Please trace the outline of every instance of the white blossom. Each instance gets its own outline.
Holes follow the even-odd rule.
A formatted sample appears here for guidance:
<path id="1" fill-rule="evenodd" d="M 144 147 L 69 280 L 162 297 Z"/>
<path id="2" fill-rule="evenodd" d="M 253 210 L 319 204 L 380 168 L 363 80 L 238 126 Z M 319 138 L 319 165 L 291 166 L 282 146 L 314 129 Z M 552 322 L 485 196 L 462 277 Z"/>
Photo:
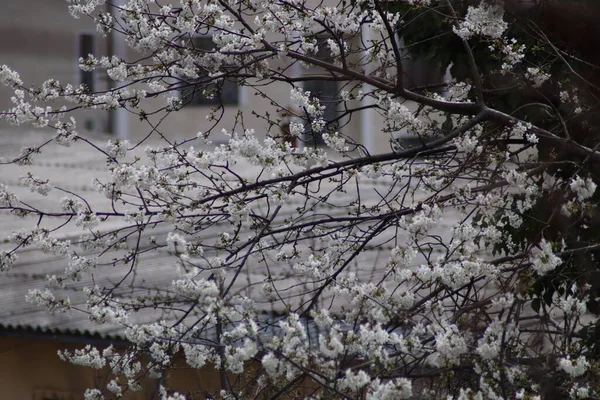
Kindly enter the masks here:
<path id="1" fill-rule="evenodd" d="M 169 232 L 166 239 L 167 249 L 171 252 L 177 254 L 182 254 L 187 253 L 187 242 L 179 233 Z"/>
<path id="2" fill-rule="evenodd" d="M 182 346 L 186 359 L 187 364 L 191 367 L 199 369 L 205 366 L 207 362 L 214 358 L 213 349 L 208 346 L 197 344 L 191 344 L 183 343 Z"/>
<path id="3" fill-rule="evenodd" d="M 560 369 L 561 369 L 572 377 L 578 377 L 586 373 L 587 370 L 590 365 L 585 356 L 581 356 L 575 359 L 568 357 L 560 359 L 559 364 Z"/>
<path id="4" fill-rule="evenodd" d="M 114 159 L 120 160 L 126 156 L 127 149 L 130 144 L 128 140 L 118 140 L 120 139 L 112 140 L 112 139 L 107 142 L 106 147 L 106 151 L 109 157 L 116 158 Z"/>
<path id="5" fill-rule="evenodd" d="M 418 118 L 404 105 L 397 102 L 393 100 L 390 100 L 388 106 L 388 115 L 391 120 L 403 125 L 406 125 L 411 132 L 419 134 L 424 133 L 426 126 L 424 122 Z"/>
<path id="6" fill-rule="evenodd" d="M 172 285 L 176 293 L 182 296 L 193 298 L 197 298 L 198 300 L 215 298 L 218 296 L 219 292 L 217 285 L 213 280 L 197 279 L 181 279 L 173 282 Z"/>
<path id="7" fill-rule="evenodd" d="M 82 211 L 84 212 L 79 212 L 75 221 L 76 226 L 81 227 L 85 229 L 92 229 L 98 226 L 100 222 L 100 218 L 93 212 L 89 211 Z"/>
<path id="8" fill-rule="evenodd" d="M 357 391 L 361 389 L 367 385 L 371 380 L 368 374 L 364 370 L 359 370 L 355 372 L 348 368 L 345 372 L 345 376 L 340 383 L 341 387 L 349 389 L 353 391 Z"/>
<path id="9" fill-rule="evenodd" d="M 551 77 L 550 75 L 544 72 L 539 68 L 528 68 L 526 74 L 525 73 L 526 78 L 532 82 L 534 87 L 537 88 L 541 87 L 544 83 L 550 79 Z"/>
<path id="10" fill-rule="evenodd" d="M 82 72 L 106 75 L 113 83 L 93 93 L 82 84 L 72 85 L 51 78 L 32 86 L 7 66 L 0 66 L 0 83 L 13 92 L 9 105 L 0 114 L 8 123 L 43 128 L 45 133 L 18 136 L 15 153 L 0 162 L 6 172 L 0 190 L 0 211 L 20 217 L 27 228 L 10 234 L 0 250 L 0 270 L 8 278 L 30 275 L 39 280 L 25 300 L 62 316 L 65 327 L 81 316 L 128 340 L 129 347 L 100 350 L 91 346 L 59 353 L 65 361 L 111 373 L 84 395 L 87 400 L 129 396 L 125 392 L 141 390 L 144 378 L 156 379 L 155 398 L 185 400 L 170 373 L 177 368 L 216 370 L 228 381 L 216 396 L 223 399 L 305 394 L 305 383 L 315 396 L 371 399 L 540 399 L 545 375 L 559 374 L 555 391 L 576 398 L 595 396 L 593 344 L 574 335 L 597 321 L 587 310 L 594 293 L 585 275 L 573 274 L 560 258 L 570 254 L 595 262 L 591 238 L 597 182 L 589 170 L 598 157 L 592 142 L 571 147 L 572 138 L 559 128 L 572 126 L 579 112 L 590 111 L 585 81 L 555 74 L 554 59 L 545 53 L 568 55 L 562 43 L 528 45 L 506 35 L 522 27 L 516 14 L 505 20 L 502 0 L 470 1 L 455 8 L 432 0 L 404 0 L 401 8 L 380 7 L 369 0 L 320 4 L 301 0 L 178 1 L 128 0 L 107 9 L 102 0 L 69 0 L 71 14 L 95 20 L 98 32 L 122 41 L 131 50 L 118 55 L 83 55 L 78 61 Z M 437 82 L 444 95 L 419 88 L 405 90 L 401 79 L 420 81 L 409 65 L 421 66 L 418 54 L 443 41 L 451 26 L 457 37 L 478 43 L 473 67 L 461 82 Z M 528 100 L 503 110 L 470 102 L 471 85 L 503 93 L 527 86 L 548 89 L 550 98 L 560 97 L 555 139 L 543 132 Z M 131 132 L 130 141 L 78 132 L 72 112 L 127 112 L 148 126 L 147 137 Z M 33 174 L 55 173 L 49 162 L 65 154 L 85 163 L 96 194 L 65 177 Z M 539 143 L 543 138 L 579 155 L 556 162 Z M 562 271 L 539 307 L 531 289 Z M 50 257 L 58 270 L 31 272 L 32 257 Z M 428 144 L 420 153 L 397 150 L 412 139 Z M 240 87 L 238 105 L 227 102 L 228 84 Z M 287 122 L 296 147 L 281 139 L 282 122 Z M 554 219 L 566 220 L 569 229 L 556 236 Z M 451 74 L 461 65 L 446 66 L 436 58 L 431 63 Z M 193 92 L 201 104 L 185 104 Z M 589 252 L 576 249 L 577 243 L 588 243 Z M 418 41 L 403 34 L 415 28 Z M 410 62 L 400 69 L 396 55 Z M 543 361 L 532 368 L 530 357 Z M 106 166 L 96 163 L 95 151 Z"/>
<path id="11" fill-rule="evenodd" d="M 7 86 L 16 87 L 21 86 L 23 83 L 21 79 L 19 74 L 11 69 L 7 65 L 2 65 L 0 68 L 0 84 Z"/>
<path id="12" fill-rule="evenodd" d="M 431 2 L 431 0 L 407 0 L 407 3 L 413 5 L 425 6 L 429 6 Z"/>
<path id="13" fill-rule="evenodd" d="M 459 100 L 467 100 L 467 97 L 472 87 L 471 85 L 465 82 L 457 82 L 450 85 L 448 91 L 451 99 L 458 101 Z"/>
<path id="14" fill-rule="evenodd" d="M 339 152 L 344 152 L 349 150 L 349 148 L 346 144 L 346 140 L 342 137 L 339 132 L 332 133 L 334 134 L 325 133 L 322 135 L 323 139 L 328 146 L 335 150 Z"/>
<path id="15" fill-rule="evenodd" d="M 100 324 L 106 323 L 110 323 L 125 324 L 128 318 L 128 313 L 124 310 L 120 308 L 112 306 L 106 305 L 94 305 L 89 308 L 90 314 L 89 319 Z"/>
<path id="16" fill-rule="evenodd" d="M 44 180 L 38 177 L 34 177 L 30 172 L 27 176 L 22 176 L 20 179 L 21 183 L 29 187 L 32 192 L 36 192 L 44 196 L 48 195 L 48 194 L 53 188 L 53 187 L 48 180 Z"/>
<path id="17" fill-rule="evenodd" d="M 435 343 L 436 349 L 440 355 L 447 359 L 450 364 L 454 364 L 458 362 L 459 357 L 468 351 L 466 340 L 460 335 L 457 325 L 448 325 L 441 328 L 435 337 Z"/>
<path id="18" fill-rule="evenodd" d="M 581 386 L 577 384 L 576 383 L 570 391 L 569 390 L 570 398 L 573 399 L 582 399 L 589 398 L 590 396 L 590 387 L 586 385 L 587 386 Z"/>
<path id="19" fill-rule="evenodd" d="M 69 147 L 78 139 L 78 134 L 75 130 L 76 124 L 75 120 L 72 116 L 68 122 L 62 123 L 57 126 L 57 132 L 55 136 L 55 140 L 58 144 L 62 146 Z"/>
<path id="20" fill-rule="evenodd" d="M 296 105 L 305 111 L 310 116 L 317 119 L 321 117 L 324 111 L 323 106 L 319 104 L 318 100 L 316 98 L 312 97 L 310 92 L 306 92 L 299 88 L 293 88 L 290 93 L 291 101 Z"/>
<path id="21" fill-rule="evenodd" d="M 65 350 L 58 352 L 59 357 L 63 360 L 68 360 L 74 364 L 77 365 L 94 368 L 95 369 L 100 369 L 104 367 L 106 363 L 106 360 L 97 348 L 90 345 L 86 345 L 84 349 L 77 349 L 72 352 Z"/>
<path id="22" fill-rule="evenodd" d="M 477 35 L 488 37 L 492 39 L 500 39 L 509 25 L 503 19 L 504 10 L 502 6 L 497 4 L 491 4 L 484 0 L 476 7 L 468 6 L 467 14 L 464 21 L 459 22 L 458 26 L 453 28 L 454 33 L 465 40 Z"/>
<path id="23" fill-rule="evenodd" d="M 525 56 L 526 45 L 519 45 L 514 38 L 502 45 L 500 49 L 504 56 L 504 62 L 501 68 L 503 72 L 508 72 L 515 68 L 522 61 Z M 495 47 L 491 46 L 492 50 Z"/>
<path id="24" fill-rule="evenodd" d="M 551 244 L 544 239 L 542 239 L 538 246 L 534 247 L 530 252 L 529 260 L 531 263 L 533 268 L 538 274 L 543 275 L 553 270 L 558 266 L 562 264 L 562 259 L 553 253 Z"/>
<path id="25" fill-rule="evenodd" d="M 68 266 L 65 271 L 65 275 L 69 278 L 73 280 L 79 281 L 82 277 L 82 273 L 87 272 L 96 266 L 96 258 L 89 258 L 81 256 L 74 255 L 69 262 Z"/>
<path id="26" fill-rule="evenodd" d="M 107 389 L 116 396 L 119 397 L 123 396 L 122 395 L 122 389 L 121 387 L 116 380 L 112 379 L 107 385 Z"/>
<path id="27" fill-rule="evenodd" d="M 394 400 L 409 399 L 412 395 L 412 384 L 407 378 L 397 378 L 396 380 L 383 383 L 377 380 L 371 383 L 371 389 L 367 395 L 367 400 Z"/>
<path id="28" fill-rule="evenodd" d="M 590 198 L 594 195 L 597 185 L 592 179 L 588 178 L 583 179 L 577 175 L 570 183 L 570 187 L 571 191 L 575 193 L 579 201 L 582 202 Z"/>
<path id="29" fill-rule="evenodd" d="M 8 191 L 6 185 L 2 184 L 0 184 L 0 207 L 8 207 L 16 205 L 18 201 L 18 200 L 17 196 L 13 193 Z"/>
<path id="30" fill-rule="evenodd" d="M 84 399 L 87 400 L 104 400 L 104 397 L 99 389 L 93 389 L 87 388 L 84 394 Z"/>
<path id="31" fill-rule="evenodd" d="M 0 254 L 0 272 L 5 272 L 9 270 L 17 259 L 17 255 L 13 252 L 7 251 L 1 251 Z"/>

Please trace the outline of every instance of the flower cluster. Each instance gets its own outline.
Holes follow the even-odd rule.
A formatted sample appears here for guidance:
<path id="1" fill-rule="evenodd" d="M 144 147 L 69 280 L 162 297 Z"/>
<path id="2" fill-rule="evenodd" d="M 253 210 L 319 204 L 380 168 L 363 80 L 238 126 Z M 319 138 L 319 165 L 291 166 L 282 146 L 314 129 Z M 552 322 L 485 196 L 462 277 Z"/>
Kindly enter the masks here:
<path id="1" fill-rule="evenodd" d="M 130 346 L 119 350 L 87 347 L 60 353 L 61 359 L 108 374 L 99 387 L 86 390 L 85 399 L 122 398 L 154 378 L 154 395 L 165 400 L 187 398 L 172 387 L 171 370 L 203 369 L 220 371 L 217 391 L 199 384 L 202 396 L 226 399 L 293 397 L 311 391 L 314 398 L 409 399 L 542 399 L 545 376 L 561 376 L 555 383 L 558 398 L 598 396 L 595 333 L 599 319 L 588 312 L 598 304 L 593 279 L 597 249 L 595 232 L 598 151 L 593 134 L 581 141 L 578 130 L 595 125 L 584 80 L 555 75 L 561 60 L 577 72 L 581 61 L 555 43 L 550 46 L 536 36 L 521 42 L 522 26 L 505 17 L 502 1 L 453 2 L 406 0 L 394 7 L 367 0 L 317 4 L 300 0 L 179 1 L 177 5 L 147 0 L 128 0 L 106 8 L 102 0 L 70 0 L 71 14 L 94 19 L 100 33 L 127 44 L 140 60 L 130 60 L 125 54 L 91 55 L 78 59 L 81 71 L 102 73 L 111 79 L 97 91 L 48 78 L 35 88 L 6 66 L 0 67 L 0 83 L 14 92 L 9 109 L 0 113 L 7 122 L 53 130 L 53 134 L 1 161 L 7 181 L 0 184 L 0 210 L 24 218 L 25 229 L 11 234 L 0 250 L 0 273 L 46 279 L 27 294 L 27 301 L 68 319 L 83 316 L 105 330 L 122 334 Z M 97 152 L 103 165 L 92 184 L 96 194 L 38 176 L 49 148 L 61 150 Z M 103 141 L 79 131 L 70 112 L 129 112 L 151 127 L 147 136 Z M 228 85 L 235 83 L 260 101 L 222 105 Z M 44 273 L 30 271 L 30 257 L 53 257 Z M 529 98 L 531 86 L 549 91 L 548 101 Z M 449 37 L 467 50 L 446 55 Z M 454 79 L 424 79 L 430 74 L 455 73 Z M 190 93 L 209 104 L 186 105 Z M 198 124 L 199 134 L 186 131 L 187 123 Z M 200 48 L 198 35 L 211 36 Z M 177 117 L 186 123 L 169 125 Z"/>
<path id="2" fill-rule="evenodd" d="M 500 39 L 508 27 L 508 23 L 503 20 L 504 10 L 502 6 L 497 4 L 491 4 L 486 1 L 483 1 L 476 7 L 469 6 L 465 19 L 452 29 L 460 37 L 466 40 L 474 36 L 482 36 L 494 39 Z"/>
<path id="3" fill-rule="evenodd" d="M 525 75 L 527 79 L 533 83 L 533 87 L 539 88 L 547 81 L 552 77 L 539 68 L 535 67 L 533 68 L 528 68 Z"/>
<path id="4" fill-rule="evenodd" d="M 582 178 L 578 176 L 570 182 L 570 187 L 571 191 L 576 194 L 578 201 L 582 202 L 590 198 L 594 195 L 597 185 L 594 181 L 589 178 L 582 179 Z"/>
<path id="5" fill-rule="evenodd" d="M 530 261 L 534 270 L 539 274 L 543 275 L 553 270 L 558 266 L 562 264 L 562 259 L 554 254 L 552 248 L 551 244 L 544 239 L 543 238 L 538 247 L 533 248 L 530 253 Z"/>

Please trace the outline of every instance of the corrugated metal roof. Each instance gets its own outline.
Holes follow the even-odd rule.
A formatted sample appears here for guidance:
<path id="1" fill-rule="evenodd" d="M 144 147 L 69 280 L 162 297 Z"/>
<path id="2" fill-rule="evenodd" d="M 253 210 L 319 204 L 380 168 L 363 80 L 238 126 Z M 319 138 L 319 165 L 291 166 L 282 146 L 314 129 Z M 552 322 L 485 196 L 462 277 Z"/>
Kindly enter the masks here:
<path id="1" fill-rule="evenodd" d="M 99 324 L 90 320 L 84 312 L 59 313 L 52 315 L 45 310 L 25 301 L 25 296 L 30 289 L 43 289 L 47 283 L 46 276 L 58 275 L 64 272 L 67 262 L 64 257 L 43 253 L 40 249 L 26 248 L 19 251 L 17 261 L 11 270 L 0 277 L 0 330 L 7 332 L 35 332 L 39 334 L 61 334 L 119 340 L 123 338 L 124 327 L 116 324 Z M 164 251 L 139 252 L 135 274 L 131 274 L 128 268 L 111 264 L 115 253 L 102 256 L 91 274 L 85 275 L 80 282 L 69 282 L 65 289 L 55 292 L 69 297 L 73 307 L 85 310 L 86 297 L 81 289 L 95 284 L 109 286 L 124 279 L 129 283 L 135 281 L 136 285 L 124 285 L 116 293 L 126 299 L 132 299 L 150 289 L 163 289 L 169 287 L 172 281 L 178 279 L 178 258 Z M 101 195 L 91 190 L 93 179 L 98 176 L 106 180 L 109 175 L 104 158 L 90 147 L 80 146 L 77 150 L 54 146 L 43 151 L 26 170 L 43 178 L 49 178 L 54 185 L 82 194 L 91 202 L 93 209 L 110 209 L 110 202 Z M 32 193 L 19 183 L 19 175 L 23 174 L 24 168 L 4 164 L 0 169 L 0 182 L 5 184 L 30 205 L 58 211 L 60 207 L 60 198 L 66 193 L 55 190 L 45 197 Z M 0 213 L 0 225 L 4 235 L 22 228 L 32 228 L 38 223 L 51 229 L 60 226 L 59 222 L 48 219 L 22 219 L 5 211 Z M 4 135 L 0 137 L 0 157 L 9 158 L 17 156 L 13 152 L 17 141 L 29 145 L 31 141 L 40 142 L 45 139 L 42 133 L 23 135 Z M 173 319 L 178 315 L 178 311 L 155 309 L 150 307 L 131 314 L 130 319 L 134 324 L 154 322 L 161 319 Z M 254 269 L 233 289 L 238 290 L 249 290 L 249 284 L 261 284 L 269 272 L 258 263 Z M 376 248 L 362 254 L 355 262 L 357 266 L 379 264 L 384 265 L 384 261 Z M 170 226 L 160 226 L 147 232 L 163 241 L 170 230 Z M 354 270 L 366 280 L 382 276 L 382 271 L 364 270 L 358 267 Z M 76 240 L 82 232 L 70 228 L 63 230 L 62 238 Z M 296 205 L 293 200 L 286 203 L 281 216 L 294 215 Z M 330 202 L 347 203 L 352 193 L 331 198 Z M 440 232 L 446 231 L 454 222 L 450 219 L 436 227 Z M 318 212 L 325 216 L 332 213 L 332 207 L 322 204 Z M 292 287 L 297 284 L 297 280 L 290 279 L 281 283 Z M 377 192 L 370 191 L 374 201 L 379 199 Z M 209 236 L 216 234 L 216 229 L 202 234 Z M 290 289 L 288 293 L 291 299 L 297 293 Z M 265 311 L 271 311 L 269 304 L 264 302 Z M 98 146 L 103 146 L 105 139 L 96 141 Z M 396 232 L 390 232 L 382 241 L 393 236 Z M 5 141 L 11 141 L 11 146 L 2 146 Z M 0 250 L 9 246 L 5 243 L 0 245 Z M 150 246 L 147 242 L 142 241 L 142 246 Z M 281 264 L 280 269 L 291 268 Z M 245 169 L 252 173 L 252 166 Z M 363 198 L 362 202 L 368 202 L 369 198 Z"/>

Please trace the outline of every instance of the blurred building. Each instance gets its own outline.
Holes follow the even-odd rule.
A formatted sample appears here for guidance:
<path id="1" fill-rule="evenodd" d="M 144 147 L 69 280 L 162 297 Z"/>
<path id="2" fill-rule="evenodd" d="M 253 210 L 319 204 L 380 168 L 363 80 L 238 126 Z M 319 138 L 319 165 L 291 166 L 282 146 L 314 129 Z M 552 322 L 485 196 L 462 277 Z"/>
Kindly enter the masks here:
<path id="1" fill-rule="evenodd" d="M 57 349 L 79 348 L 86 344 L 103 346 L 108 344 L 125 345 L 123 331 L 109 325 L 97 325 L 81 313 L 50 316 L 45 310 L 23 301 L 28 289 L 44 287 L 47 276 L 64 272 L 64 259 L 33 250 L 26 249 L 19 253 L 19 261 L 10 273 L 2 277 L 0 296 L 0 391 L 2 399 L 65 400 L 80 399 L 85 388 L 105 385 L 106 372 L 72 365 L 56 358 Z M 4 3 L 0 18 L 0 65 L 5 64 L 19 73 L 27 86 L 35 86 L 50 78 L 74 85 L 84 84 L 91 92 L 109 90 L 114 84 L 103 71 L 85 72 L 79 69 L 79 58 L 92 54 L 98 57 L 114 53 L 128 59 L 136 59 L 118 36 L 104 37 L 97 33 L 95 24 L 87 18 L 75 19 L 69 14 L 65 0 L 21 0 Z M 117 137 L 140 140 L 155 128 L 174 140 L 182 140 L 208 130 L 214 123 L 205 119 L 216 101 L 186 88 L 178 94 L 190 104 L 163 121 L 162 114 L 149 116 L 151 125 L 124 111 L 78 110 L 74 112 L 79 131 L 91 133 L 98 139 Z M 243 112 L 245 126 L 257 128 L 257 135 L 265 135 L 269 125 L 252 113 L 275 109 L 271 103 L 277 103 L 297 114 L 290 104 L 290 86 L 283 83 L 261 87 L 259 91 L 226 80 L 222 89 L 223 116 L 212 139 L 225 141 L 227 137 L 219 133 L 221 128 L 232 128 L 239 109 Z M 323 80 L 309 80 L 301 84 L 303 88 L 319 98 L 325 107 L 325 119 L 339 124 L 341 132 L 365 146 L 371 152 L 390 152 L 390 134 L 383 132 L 383 119 L 376 110 L 363 111 L 351 119 L 339 119 L 340 111 L 333 100 L 343 88 L 339 82 Z M 61 187 L 92 193 L 91 184 L 93 177 L 107 175 L 105 159 L 94 159 L 93 154 L 75 153 L 73 149 L 60 148 L 60 153 L 42 155 L 30 168 L 32 172 L 58 179 Z M 18 182 L 18 172 L 7 165 L 0 180 L 30 204 L 59 209 L 60 196 L 35 197 Z M 1 120 L 0 155 L 8 157 L 18 155 L 18 149 L 32 136 L 19 132 L 35 130 L 30 126 L 14 127 Z M 155 286 L 169 285 L 173 279 L 172 257 L 165 254 L 162 258 L 152 254 L 144 262 Z M 218 382 L 213 371 L 188 371 L 184 374 L 171 376 L 173 385 L 184 391 L 207 386 L 207 381 Z M 406 64 L 406 70 L 411 72 L 404 84 L 416 87 L 439 82 L 440 76 L 427 77 L 417 63 Z M 3 234 L 24 227 L 25 222 L 12 214 L 3 212 L 1 222 Z M 10 109 L 12 90 L 0 86 L 0 110 Z M 115 278 L 113 267 L 95 271 L 95 283 Z M 322 138 L 308 134 L 302 138 L 306 146 L 321 146 Z M 199 36 L 193 40 L 195 46 L 202 48 L 211 47 L 210 36 Z M 298 75 L 319 73 L 319 69 L 305 69 L 297 65 L 292 73 Z M 71 298 L 74 303 L 85 307 L 85 299 L 82 293 Z M 133 394 L 126 398 L 138 399 L 151 398 L 151 390 L 145 394 Z M 157 107 L 163 100 L 147 100 L 143 107 Z M 94 203 L 103 200 L 95 191 L 88 201 Z M 356 100 L 354 107 L 369 106 L 368 100 Z M 158 318 L 152 311 L 147 322 Z M 279 135 L 279 127 L 273 127 L 272 134 Z M 376 255 L 365 253 L 368 258 L 377 259 Z M 40 135 L 51 135 L 46 131 L 40 131 Z M 411 136 L 407 131 L 397 135 Z M 20 139 L 12 141 L 11 134 Z M 290 203 L 290 213 L 295 211 Z"/>
<path id="2" fill-rule="evenodd" d="M 19 73 L 27 86 L 35 86 L 50 78 L 75 85 L 84 84 L 91 91 L 103 91 L 115 86 L 104 71 L 83 72 L 79 68 L 79 58 L 92 54 L 98 57 L 109 54 L 115 54 L 128 60 L 140 58 L 130 50 L 118 34 L 103 36 L 97 32 L 95 24 L 88 18 L 74 19 L 68 12 L 67 3 L 62 0 L 21 0 L 6 3 L 0 16 L 0 65 L 5 64 Z M 270 128 L 270 135 L 282 135 L 276 127 L 269 127 L 265 120 L 255 116 L 267 110 L 274 116 L 278 111 L 273 102 L 284 108 L 292 108 L 289 98 L 290 86 L 285 83 L 274 83 L 260 87 L 260 91 L 248 86 L 241 86 L 232 81 L 223 81 L 221 98 L 210 99 L 190 87 L 176 94 L 188 103 L 182 110 L 163 119 L 164 113 L 150 115 L 147 122 L 124 110 L 109 112 L 98 110 L 79 110 L 74 113 L 79 131 L 110 135 L 134 140 L 142 138 L 156 129 L 177 142 L 213 128 L 214 122 L 206 119 L 212 107 L 221 102 L 225 108 L 210 140 L 225 142 L 228 138 L 220 133 L 222 128 L 231 129 L 235 124 L 238 110 L 242 111 L 245 126 L 256 130 L 259 136 L 265 135 Z M 371 152 L 377 153 L 391 151 L 390 132 L 383 132 L 384 124 L 380 114 L 373 109 L 363 111 L 350 118 L 340 118 L 341 111 L 334 100 L 342 90 L 348 90 L 342 83 L 320 79 L 298 83 L 320 100 L 325 108 L 325 119 L 338 125 L 341 132 L 364 146 Z M 404 67 L 406 73 L 403 81 L 407 87 L 421 86 L 442 81 L 447 78 L 426 68 L 423 63 L 406 60 Z M 322 139 L 308 130 L 296 145 L 317 146 L 322 145 Z M 11 107 L 12 90 L 0 86 L 0 109 L 5 110 Z M 201 49 L 211 49 L 214 45 L 209 35 L 193 38 L 193 45 Z M 143 109 L 150 111 L 164 105 L 164 99 L 146 99 L 141 104 Z M 289 71 L 295 76 L 319 73 L 318 68 L 307 69 L 295 64 Z M 329 57 L 325 44 L 327 37 L 319 38 L 319 55 L 325 59 Z M 352 106 L 361 107 L 372 105 L 372 99 L 351 101 Z M 33 129 L 30 125 L 22 127 L 10 127 L 10 130 Z M 6 121 L 0 121 L 0 129 L 8 128 Z M 123 4 L 125 0 L 118 0 L 115 4 Z M 395 134 L 407 136 L 407 132 Z"/>

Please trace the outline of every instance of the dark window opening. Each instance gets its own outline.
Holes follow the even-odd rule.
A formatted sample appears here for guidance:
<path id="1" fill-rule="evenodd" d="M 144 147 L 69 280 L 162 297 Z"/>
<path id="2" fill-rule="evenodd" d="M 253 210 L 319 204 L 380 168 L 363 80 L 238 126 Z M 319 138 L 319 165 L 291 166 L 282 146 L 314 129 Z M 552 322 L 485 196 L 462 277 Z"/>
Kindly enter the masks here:
<path id="1" fill-rule="evenodd" d="M 332 37 L 328 35 L 318 35 L 316 38 L 317 42 L 317 46 L 318 50 L 317 51 L 316 58 L 320 60 L 325 62 L 332 63 L 334 59 L 331 53 L 331 50 L 328 44 L 328 40 Z"/>
<path id="2" fill-rule="evenodd" d="M 445 90 L 445 71 L 433 62 L 422 59 L 412 59 L 408 58 L 403 60 L 402 64 L 403 72 L 403 86 L 407 89 L 411 90 L 418 89 L 425 89 L 431 92 L 441 92 Z"/>
<path id="3" fill-rule="evenodd" d="M 94 55 L 94 43 L 95 39 L 94 35 L 90 34 L 79 34 L 79 58 L 87 58 L 90 54 Z M 86 71 L 80 70 L 80 84 L 84 85 L 88 92 L 94 92 L 95 88 L 94 81 L 94 71 Z"/>
<path id="4" fill-rule="evenodd" d="M 184 104 L 195 105 L 237 105 L 239 100 L 238 88 L 238 84 L 234 81 L 227 79 L 220 80 L 219 82 L 210 82 L 211 78 L 206 74 L 196 80 L 193 85 L 187 86 L 181 89 L 181 97 Z M 212 40 L 212 36 L 197 36 L 191 38 L 190 45 L 197 50 L 206 51 L 210 51 L 214 49 L 215 45 Z"/>
<path id="5" fill-rule="evenodd" d="M 336 120 L 338 117 L 337 103 L 336 98 L 338 90 L 337 81 L 315 80 L 304 82 L 304 92 L 310 92 L 311 98 L 316 98 L 324 108 L 323 118 L 326 123 L 325 131 L 331 131 L 336 129 L 337 124 Z M 302 140 L 305 146 L 310 147 L 322 146 L 324 143 L 321 133 L 313 132 L 310 128 L 310 120 L 307 119 L 306 128 Z"/>

